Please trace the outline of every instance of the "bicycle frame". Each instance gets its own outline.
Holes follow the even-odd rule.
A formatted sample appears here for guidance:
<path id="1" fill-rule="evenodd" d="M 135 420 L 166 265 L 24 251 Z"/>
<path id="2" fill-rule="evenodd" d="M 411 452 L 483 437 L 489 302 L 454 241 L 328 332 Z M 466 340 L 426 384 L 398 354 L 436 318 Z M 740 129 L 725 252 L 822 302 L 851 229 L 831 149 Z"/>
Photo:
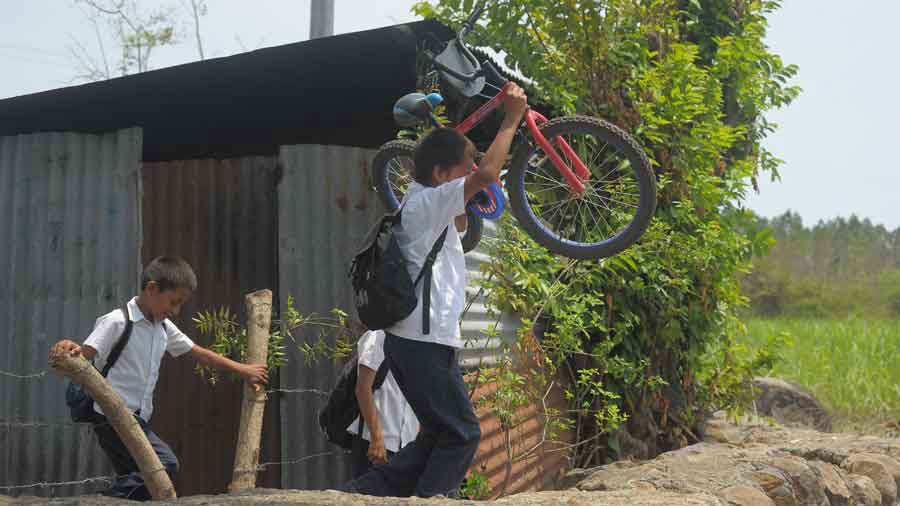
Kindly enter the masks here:
<path id="1" fill-rule="evenodd" d="M 547 121 L 546 117 L 530 108 L 525 113 L 525 120 L 529 134 L 538 144 L 550 158 L 554 165 L 570 186 L 573 193 L 580 195 L 586 191 L 583 181 L 590 177 L 590 171 L 566 141 L 561 137 L 556 137 L 553 141 L 560 149 L 568 160 L 574 167 L 574 173 L 553 146 L 540 131 L 539 126 Z M 487 115 L 500 106 L 505 95 L 511 83 L 507 82 L 497 94 L 463 120 L 455 129 L 461 133 L 466 134 L 485 119 Z"/>

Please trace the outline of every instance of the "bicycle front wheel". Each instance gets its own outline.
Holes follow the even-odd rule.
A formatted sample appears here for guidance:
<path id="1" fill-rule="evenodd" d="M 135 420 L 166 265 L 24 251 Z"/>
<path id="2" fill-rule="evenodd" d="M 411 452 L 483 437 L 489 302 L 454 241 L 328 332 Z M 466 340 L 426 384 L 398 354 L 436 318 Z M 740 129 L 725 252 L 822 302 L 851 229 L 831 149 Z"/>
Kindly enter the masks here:
<path id="1" fill-rule="evenodd" d="M 415 143 L 407 140 L 396 140 L 385 143 L 376 154 L 372 162 L 373 184 L 385 208 L 390 212 L 397 210 L 409 185 L 413 180 L 413 171 L 414 167 L 413 156 L 415 148 Z M 483 219 L 467 208 L 467 228 L 461 240 L 464 252 L 468 252 L 476 248 L 482 236 L 483 230 Z"/>
<path id="2" fill-rule="evenodd" d="M 617 254 L 637 241 L 648 227 L 656 206 L 656 189 L 655 178 L 646 155 L 634 139 L 618 127 L 600 119 L 583 116 L 567 116 L 552 120 L 541 126 L 541 132 L 555 147 L 564 161 L 571 167 L 573 161 L 559 148 L 558 139 L 564 140 L 590 171 L 590 176 L 582 181 L 586 190 L 580 194 L 575 192 L 551 160 L 541 148 L 529 142 L 521 144 L 515 152 L 507 181 L 512 212 L 522 226 L 534 240 L 554 253 L 577 259 L 599 259 Z"/>

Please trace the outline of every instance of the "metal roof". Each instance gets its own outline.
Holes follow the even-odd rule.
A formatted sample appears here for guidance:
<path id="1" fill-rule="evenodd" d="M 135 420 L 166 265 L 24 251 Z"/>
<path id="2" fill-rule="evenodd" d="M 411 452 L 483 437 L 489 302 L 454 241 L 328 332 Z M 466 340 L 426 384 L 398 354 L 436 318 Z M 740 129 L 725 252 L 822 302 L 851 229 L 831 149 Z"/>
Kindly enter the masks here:
<path id="1" fill-rule="evenodd" d="M 151 161 L 211 157 L 221 158 L 256 154 L 275 155 L 280 145 L 313 144 L 376 147 L 393 136 L 396 130 L 390 110 L 398 95 L 415 88 L 415 59 L 418 39 L 430 32 L 443 40 L 453 37 L 453 31 L 436 21 L 423 21 L 311 40 L 146 72 L 104 81 L 0 100 L 0 136 L 55 131 L 100 133 L 138 125 L 144 132 L 143 159 Z"/>

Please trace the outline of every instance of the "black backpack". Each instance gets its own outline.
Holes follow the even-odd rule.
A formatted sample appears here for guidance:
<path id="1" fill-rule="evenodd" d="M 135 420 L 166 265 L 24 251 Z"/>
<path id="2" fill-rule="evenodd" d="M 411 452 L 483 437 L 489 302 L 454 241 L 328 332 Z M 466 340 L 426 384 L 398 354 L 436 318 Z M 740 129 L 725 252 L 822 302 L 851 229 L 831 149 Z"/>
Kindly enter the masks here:
<path id="1" fill-rule="evenodd" d="M 67 387 L 65 395 L 66 403 L 69 407 L 72 420 L 77 423 L 88 422 L 92 420 L 94 416 L 94 412 L 93 408 L 94 400 L 85 391 L 81 385 L 70 381 Z M 120 308 L 125 317 L 126 324 L 122 333 L 110 353 L 101 374 L 105 378 L 119 357 L 130 338 L 132 332 L 133 324 L 129 316 L 126 305 Z"/>
<path id="2" fill-rule="evenodd" d="M 381 330 L 389 327 L 409 316 L 418 304 L 414 286 L 423 278 L 423 334 L 430 334 L 430 298 L 432 267 L 438 253 L 442 247 L 449 227 L 445 229 L 436 241 L 415 281 L 412 280 L 406 267 L 408 262 L 400 248 L 395 235 L 395 227 L 400 225 L 402 208 L 395 213 L 386 214 L 370 229 L 359 251 L 352 261 L 349 272 L 354 296 L 355 305 L 361 322 L 370 330 Z"/>
<path id="3" fill-rule="evenodd" d="M 317 417 L 320 428 L 328 441 L 347 450 L 352 450 L 353 435 L 347 431 L 348 426 L 359 416 L 360 417 L 359 434 L 362 435 L 363 420 L 360 411 L 355 391 L 358 379 L 358 357 L 355 351 L 349 361 L 345 364 L 340 373 L 333 389 L 329 395 L 327 403 L 319 412 Z M 373 392 L 381 387 L 389 370 L 388 358 L 386 356 L 376 372 L 375 380 L 373 386 Z"/>

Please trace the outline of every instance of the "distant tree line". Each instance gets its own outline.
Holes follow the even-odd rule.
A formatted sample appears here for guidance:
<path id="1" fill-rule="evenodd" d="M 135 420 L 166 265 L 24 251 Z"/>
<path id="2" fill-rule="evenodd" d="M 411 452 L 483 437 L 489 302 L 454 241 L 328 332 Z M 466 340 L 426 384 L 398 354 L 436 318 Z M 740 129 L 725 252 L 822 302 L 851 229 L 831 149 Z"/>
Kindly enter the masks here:
<path id="1" fill-rule="evenodd" d="M 749 225 L 751 234 L 768 235 L 775 241 L 769 253 L 756 259 L 753 270 L 743 279 L 744 294 L 749 297 L 751 310 L 760 316 L 844 317 L 852 314 L 876 317 L 900 317 L 900 228 L 892 230 L 855 216 L 822 221 L 811 227 L 805 227 L 799 214 L 790 211 L 771 219 L 756 217 Z"/>

